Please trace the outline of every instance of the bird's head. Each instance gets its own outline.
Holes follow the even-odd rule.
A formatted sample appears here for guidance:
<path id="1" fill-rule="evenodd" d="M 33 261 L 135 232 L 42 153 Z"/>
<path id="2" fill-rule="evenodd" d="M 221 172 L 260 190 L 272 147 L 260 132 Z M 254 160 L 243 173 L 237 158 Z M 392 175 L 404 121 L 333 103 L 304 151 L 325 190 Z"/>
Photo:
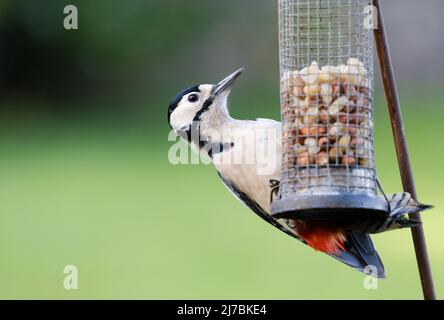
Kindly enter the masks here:
<path id="1" fill-rule="evenodd" d="M 215 85 L 207 84 L 196 85 L 186 89 L 178 93 L 170 104 L 168 111 L 168 121 L 172 129 L 177 132 L 185 131 L 192 125 L 194 121 L 200 121 L 205 114 L 212 109 L 218 108 L 226 110 L 227 99 L 232 85 L 242 72 L 244 68 L 241 68 L 231 74 Z"/>

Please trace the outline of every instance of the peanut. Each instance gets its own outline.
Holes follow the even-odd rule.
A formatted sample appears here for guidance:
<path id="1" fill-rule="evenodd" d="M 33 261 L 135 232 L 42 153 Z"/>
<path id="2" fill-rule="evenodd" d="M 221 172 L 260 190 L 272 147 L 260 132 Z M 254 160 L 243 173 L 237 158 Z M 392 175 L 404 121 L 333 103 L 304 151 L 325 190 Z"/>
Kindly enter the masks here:
<path id="1" fill-rule="evenodd" d="M 319 112 L 319 118 L 320 122 L 324 124 L 328 124 L 329 120 L 329 117 L 328 110 L 324 108 L 321 108 Z"/>
<path id="2" fill-rule="evenodd" d="M 297 155 L 299 155 L 303 153 L 307 152 L 307 147 L 299 144 L 295 144 L 297 145 L 294 145 L 294 150 Z"/>
<path id="3" fill-rule="evenodd" d="M 321 137 L 318 141 L 318 145 L 321 149 L 326 148 L 326 147 L 329 143 L 329 139 L 326 137 Z"/>
<path id="4" fill-rule="evenodd" d="M 355 86 L 347 83 L 345 83 L 344 86 L 344 92 L 346 96 L 351 97 L 355 97 L 357 95 L 357 91 Z"/>
<path id="5" fill-rule="evenodd" d="M 304 124 L 315 124 L 317 121 L 318 116 L 319 112 L 318 108 L 314 107 L 309 107 L 311 108 L 308 108 L 307 112 L 303 119 Z"/>
<path id="6" fill-rule="evenodd" d="M 328 82 L 329 82 L 335 79 L 335 78 L 332 74 L 321 70 L 320 74 L 319 75 L 319 80 L 321 83 Z"/>
<path id="7" fill-rule="evenodd" d="M 372 129 L 373 129 L 373 121 L 368 117 L 367 117 L 363 120 L 365 121 L 360 122 L 360 126 L 365 128 Z"/>
<path id="8" fill-rule="evenodd" d="M 356 164 L 356 159 L 352 156 L 346 155 L 342 157 L 341 162 L 342 164 L 351 166 Z"/>
<path id="9" fill-rule="evenodd" d="M 349 146 L 351 139 L 351 137 L 349 136 L 342 136 L 339 140 L 338 145 L 341 147 L 347 148 Z"/>
<path id="10" fill-rule="evenodd" d="M 317 93 L 316 95 L 308 96 L 305 99 L 305 103 L 307 107 L 307 108 L 312 107 L 318 108 L 321 103 L 321 98 Z"/>
<path id="11" fill-rule="evenodd" d="M 316 157 L 316 162 L 317 164 L 322 166 L 323 165 L 327 165 L 329 162 L 329 157 L 327 153 L 325 152 L 319 152 Z"/>
<path id="12" fill-rule="evenodd" d="M 306 87 L 303 85 L 294 85 L 292 88 L 292 92 L 293 96 L 301 98 L 305 98 L 305 94 L 303 89 Z"/>
<path id="13" fill-rule="evenodd" d="M 349 102 L 348 97 L 344 96 L 340 96 L 342 97 L 338 97 L 328 108 L 329 115 L 333 116 L 337 116 L 338 114 L 348 103 Z"/>
<path id="14" fill-rule="evenodd" d="M 307 148 L 308 153 L 312 154 L 316 154 L 317 153 L 319 148 L 318 147 L 317 140 L 314 138 L 306 138 L 304 142 L 304 144 Z"/>
<path id="15" fill-rule="evenodd" d="M 353 137 L 350 141 L 350 146 L 354 148 L 355 148 L 359 145 L 361 145 L 365 144 L 365 139 L 361 137 Z"/>
<path id="16" fill-rule="evenodd" d="M 342 123 L 338 122 L 335 123 L 329 127 L 328 134 L 331 137 L 335 137 L 344 133 L 346 129 Z"/>
<path id="17" fill-rule="evenodd" d="M 340 77 L 341 79 L 342 80 L 356 86 L 357 85 L 361 82 L 361 79 L 360 70 L 358 66 L 346 65 L 340 65 L 338 68 Z"/>
<path id="18" fill-rule="evenodd" d="M 343 156 L 344 155 L 344 151 L 343 149 L 336 146 L 335 146 L 331 148 L 330 148 L 329 152 L 329 156 L 330 160 L 336 161 L 336 159 Z"/>
<path id="19" fill-rule="evenodd" d="M 318 95 L 320 91 L 320 89 L 319 84 L 315 83 L 313 84 L 307 84 L 303 89 L 304 94 L 307 96 L 311 96 Z"/>
<path id="20" fill-rule="evenodd" d="M 357 126 L 349 126 L 348 129 L 348 133 L 353 136 L 354 135 L 356 135 L 358 131 L 359 130 L 355 127 Z"/>
<path id="21" fill-rule="evenodd" d="M 335 79 L 338 73 L 338 71 L 337 67 L 333 66 L 325 66 L 321 68 L 320 77 L 320 82 L 329 82 Z"/>
<path id="22" fill-rule="evenodd" d="M 331 83 L 333 94 L 337 96 L 338 95 L 341 93 L 341 87 L 342 87 L 338 79 L 334 79 L 336 80 L 331 81 Z"/>
<path id="23" fill-rule="evenodd" d="M 302 119 L 298 117 L 297 116 L 294 120 L 294 125 L 296 128 L 300 128 L 301 127 L 304 125 Z"/>
<path id="24" fill-rule="evenodd" d="M 317 62 L 315 60 L 310 66 L 303 69 L 298 73 L 307 84 L 315 84 L 319 82 L 319 76 L 320 70 Z"/>
<path id="25" fill-rule="evenodd" d="M 300 130 L 300 135 L 303 136 L 312 136 L 321 135 L 326 133 L 326 128 L 322 126 L 312 125 L 310 126 L 303 126 Z"/>
<path id="26" fill-rule="evenodd" d="M 356 105 L 361 108 L 363 109 L 369 106 L 370 105 L 370 101 L 366 95 L 364 94 L 360 94 L 357 100 Z"/>
<path id="27" fill-rule="evenodd" d="M 356 146 L 355 153 L 360 156 L 362 156 L 366 154 L 370 151 L 370 142 L 364 139 L 363 143 Z"/>
<path id="28" fill-rule="evenodd" d="M 299 99 L 299 97 L 294 97 L 292 103 L 293 109 L 295 109 L 299 112 L 301 112 L 305 113 L 307 111 L 308 107 L 308 105 L 306 99 Z"/>
<path id="29" fill-rule="evenodd" d="M 352 67 L 356 67 L 359 75 L 363 77 L 366 77 L 367 73 L 367 71 L 365 68 L 363 63 L 359 60 L 355 58 L 351 58 L 347 60 L 347 65 Z"/>
<path id="30" fill-rule="evenodd" d="M 314 155 L 308 154 L 310 153 L 304 152 L 306 153 L 301 153 L 297 158 L 297 165 L 300 166 L 306 166 L 314 163 L 315 159 Z"/>
<path id="31" fill-rule="evenodd" d="M 320 87 L 320 94 L 324 103 L 327 105 L 330 105 L 333 99 L 333 91 L 332 86 L 328 83 L 322 83 Z"/>
<path id="32" fill-rule="evenodd" d="M 369 95 L 370 91 L 370 83 L 369 79 L 365 78 L 364 79 L 363 78 L 358 86 L 358 88 L 359 92 L 364 94 Z"/>

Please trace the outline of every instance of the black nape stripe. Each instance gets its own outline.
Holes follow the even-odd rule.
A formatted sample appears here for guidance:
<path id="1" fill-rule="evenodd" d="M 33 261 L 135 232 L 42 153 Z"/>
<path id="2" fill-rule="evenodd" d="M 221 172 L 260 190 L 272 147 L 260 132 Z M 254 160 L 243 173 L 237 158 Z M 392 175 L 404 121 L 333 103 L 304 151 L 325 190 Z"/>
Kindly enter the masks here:
<path id="1" fill-rule="evenodd" d="M 217 143 L 205 141 L 200 141 L 199 144 L 200 149 L 203 149 L 211 159 L 215 154 L 222 153 L 229 150 L 233 147 L 234 147 L 234 143 L 225 143 L 217 142 Z"/>
<path id="2" fill-rule="evenodd" d="M 190 87 L 180 92 L 174 97 L 172 101 L 169 105 L 168 112 L 168 123 L 170 123 L 170 120 L 172 112 L 176 109 L 183 96 L 184 96 L 192 92 L 200 92 L 199 85 L 195 85 L 195 86 Z"/>

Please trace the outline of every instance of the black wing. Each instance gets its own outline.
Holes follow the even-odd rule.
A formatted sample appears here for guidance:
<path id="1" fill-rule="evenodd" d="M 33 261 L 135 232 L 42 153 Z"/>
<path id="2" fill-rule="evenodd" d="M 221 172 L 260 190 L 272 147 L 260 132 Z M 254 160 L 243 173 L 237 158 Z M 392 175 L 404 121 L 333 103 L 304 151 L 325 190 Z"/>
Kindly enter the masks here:
<path id="1" fill-rule="evenodd" d="M 238 189 L 237 186 L 232 183 L 228 180 L 222 177 L 222 175 L 218 172 L 217 172 L 219 176 L 229 190 L 243 203 L 247 206 L 255 213 L 264 220 L 289 235 L 299 240 L 304 241 L 296 236 L 297 235 L 288 230 L 283 226 L 275 219 L 268 214 L 265 210 L 261 208 L 259 204 L 253 200 L 245 193 Z"/>

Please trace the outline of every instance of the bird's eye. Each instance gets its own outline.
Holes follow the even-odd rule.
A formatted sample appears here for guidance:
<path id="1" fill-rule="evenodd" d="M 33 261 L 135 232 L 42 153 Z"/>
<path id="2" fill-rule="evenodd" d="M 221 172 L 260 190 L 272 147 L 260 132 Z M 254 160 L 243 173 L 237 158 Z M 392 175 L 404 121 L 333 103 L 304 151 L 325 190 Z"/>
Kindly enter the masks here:
<path id="1" fill-rule="evenodd" d="M 188 96 L 188 101 L 191 102 L 196 102 L 199 98 L 200 97 L 196 94 L 192 94 Z"/>

